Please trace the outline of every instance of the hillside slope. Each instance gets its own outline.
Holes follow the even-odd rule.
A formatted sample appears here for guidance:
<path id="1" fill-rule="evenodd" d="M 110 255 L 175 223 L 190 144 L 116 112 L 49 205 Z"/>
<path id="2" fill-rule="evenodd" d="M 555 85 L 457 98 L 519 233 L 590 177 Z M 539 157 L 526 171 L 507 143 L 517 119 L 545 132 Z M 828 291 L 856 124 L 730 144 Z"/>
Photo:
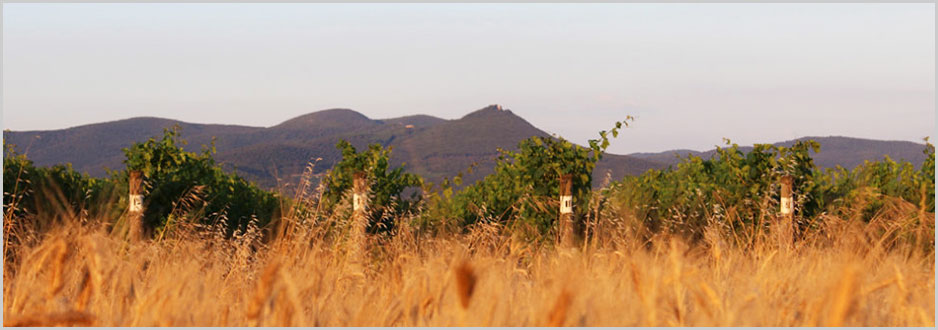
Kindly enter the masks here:
<path id="1" fill-rule="evenodd" d="M 924 144 L 905 141 L 888 141 L 836 136 L 821 137 L 815 136 L 810 136 L 791 140 L 774 143 L 772 145 L 791 147 L 796 141 L 813 140 L 819 142 L 821 146 L 819 153 L 811 153 L 816 165 L 823 168 L 832 168 L 838 166 L 851 169 L 861 164 L 867 160 L 873 161 L 880 160 L 887 156 L 897 161 L 902 160 L 909 161 L 918 166 L 926 159 L 923 152 L 925 148 Z M 691 155 L 708 159 L 716 154 L 715 149 L 702 152 L 684 149 L 653 153 L 635 153 L 627 155 L 660 164 L 673 165 L 679 163 L 681 158 Z M 746 152 L 751 151 L 752 147 L 740 146 L 740 150 Z"/>
<path id="2" fill-rule="evenodd" d="M 332 167 L 342 156 L 334 147 L 339 139 L 345 139 L 358 148 L 366 148 L 371 142 L 393 147 L 392 164 L 405 164 L 406 169 L 434 181 L 464 172 L 464 182 L 472 182 L 491 173 L 498 148 L 514 149 L 519 141 L 534 136 L 549 137 L 546 133 L 510 111 L 494 105 L 472 112 L 459 119 L 447 120 L 425 115 L 375 120 L 349 109 L 332 109 L 315 112 L 293 118 L 268 128 L 224 125 L 204 125 L 159 118 L 136 118 L 50 131 L 3 132 L 5 141 L 13 144 L 39 165 L 45 166 L 70 162 L 77 170 L 96 176 L 105 176 L 105 169 L 122 169 L 123 154 L 121 150 L 134 142 L 160 136 L 163 129 L 178 125 L 182 137 L 188 141 L 187 150 L 198 151 L 214 139 L 217 151 L 216 160 L 224 166 L 265 187 L 271 188 L 283 184 L 295 184 L 309 163 L 314 163 L 314 173 L 320 173 Z M 610 172 L 615 177 L 640 173 L 648 169 L 662 167 L 656 163 L 632 157 L 609 154 L 597 167 L 597 176 Z M 474 164 L 474 170 L 470 175 L 466 170 Z"/>
<path id="3" fill-rule="evenodd" d="M 189 142 L 185 147 L 188 151 L 197 151 L 214 140 L 217 152 L 215 159 L 227 168 L 267 188 L 295 184 L 309 164 L 314 163 L 314 173 L 320 174 L 332 167 L 342 156 L 334 147 L 339 139 L 345 139 L 358 148 L 366 148 L 371 142 L 393 147 L 392 162 L 433 182 L 464 172 L 464 182 L 472 182 L 492 173 L 498 148 L 513 150 L 519 141 L 534 136 L 550 136 L 509 110 L 493 105 L 472 112 L 458 119 L 448 120 L 425 115 L 375 120 L 349 109 L 330 109 L 298 116 L 271 127 L 257 127 L 187 123 L 169 119 L 147 117 L 135 118 L 48 131 L 4 131 L 4 139 L 41 166 L 70 163 L 79 171 L 96 176 L 106 175 L 105 169 L 121 169 L 124 156 L 121 150 L 134 142 L 160 136 L 163 129 L 178 126 L 182 137 Z M 789 146 L 798 140 L 813 139 L 821 143 L 821 152 L 814 156 L 816 164 L 822 167 L 843 166 L 851 169 L 866 160 L 877 160 L 887 155 L 897 160 L 909 160 L 919 165 L 924 159 L 924 144 L 902 141 L 883 141 L 842 137 L 806 137 L 775 144 Z M 679 156 L 690 154 L 708 158 L 714 155 L 714 151 L 673 150 L 665 152 L 624 155 L 607 154 L 594 171 L 594 183 L 598 185 L 609 175 L 614 179 L 676 164 Z M 466 169 L 474 165 L 471 175 Z"/>

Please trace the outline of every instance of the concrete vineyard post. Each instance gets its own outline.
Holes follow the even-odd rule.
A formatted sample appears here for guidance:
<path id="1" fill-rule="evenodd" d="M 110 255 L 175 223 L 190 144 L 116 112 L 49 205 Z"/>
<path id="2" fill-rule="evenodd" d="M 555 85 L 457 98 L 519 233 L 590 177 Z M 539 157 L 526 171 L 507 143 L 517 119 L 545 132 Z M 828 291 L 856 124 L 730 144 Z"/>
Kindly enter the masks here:
<path id="1" fill-rule="evenodd" d="M 564 246 L 573 246 L 573 215 L 572 192 L 572 175 L 567 174 L 560 177 L 560 195 L 559 211 L 560 217 L 560 228 L 561 244 Z"/>
<path id="2" fill-rule="evenodd" d="M 793 207 L 792 186 L 793 180 L 791 176 L 786 175 L 781 178 L 781 184 L 780 213 L 782 216 L 783 220 L 790 224 L 792 223 L 793 219 Z"/>
<path id="3" fill-rule="evenodd" d="M 351 233 L 350 237 L 352 240 L 353 247 L 358 255 L 364 247 L 365 241 L 365 235 L 367 227 L 367 218 L 366 211 L 368 198 L 367 193 L 369 186 L 366 176 L 364 172 L 358 172 L 353 175 L 353 215 Z"/>
<path id="4" fill-rule="evenodd" d="M 132 241 L 136 241 L 142 239 L 143 235 L 143 196 L 141 187 L 142 185 L 142 171 L 130 171 L 129 176 L 129 204 L 128 208 L 129 224 L 129 236 Z"/>
<path id="5" fill-rule="evenodd" d="M 788 246 L 792 240 L 794 220 L 793 219 L 794 206 L 792 190 L 793 182 L 793 178 L 789 175 L 785 175 L 780 180 L 781 187 L 780 202 L 780 213 L 781 217 L 780 228 L 781 237 L 783 245 Z"/>

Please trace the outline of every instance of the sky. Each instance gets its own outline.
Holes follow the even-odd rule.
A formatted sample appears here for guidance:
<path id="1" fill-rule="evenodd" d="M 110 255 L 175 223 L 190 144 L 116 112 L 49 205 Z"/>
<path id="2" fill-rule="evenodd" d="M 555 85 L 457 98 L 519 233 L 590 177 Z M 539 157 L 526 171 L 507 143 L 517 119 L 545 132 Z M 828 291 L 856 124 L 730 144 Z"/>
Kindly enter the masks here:
<path id="1" fill-rule="evenodd" d="M 776 142 L 804 136 L 835 135 L 918 142 L 935 133 L 935 4 L 225 4 L 2 4 L 2 114 L 4 130 L 48 130 L 140 116 L 171 118 L 188 122 L 270 126 L 300 115 L 329 108 L 350 108 L 376 120 L 422 113 L 452 120 L 491 104 L 500 104 L 542 129 L 582 144 L 629 115 L 637 118 L 607 149 L 614 153 L 653 152 L 675 149 L 708 150 L 726 138 L 740 144 Z"/>

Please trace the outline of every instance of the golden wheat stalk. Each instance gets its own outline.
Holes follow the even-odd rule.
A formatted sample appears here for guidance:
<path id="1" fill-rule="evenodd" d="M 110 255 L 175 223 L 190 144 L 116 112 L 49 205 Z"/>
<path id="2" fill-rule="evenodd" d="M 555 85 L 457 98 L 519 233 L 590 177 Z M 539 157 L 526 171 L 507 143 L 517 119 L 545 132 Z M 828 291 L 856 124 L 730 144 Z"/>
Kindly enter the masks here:
<path id="1" fill-rule="evenodd" d="M 461 306 L 464 309 L 468 308 L 476 285 L 477 277 L 471 264 L 467 261 L 462 261 L 455 269 L 456 287 Z"/>
<path id="2" fill-rule="evenodd" d="M 572 301 L 572 296 L 568 290 L 564 289 L 558 296 L 553 305 L 549 313 L 545 326 L 552 327 L 558 327 L 563 326 L 567 318 L 568 310 Z"/>

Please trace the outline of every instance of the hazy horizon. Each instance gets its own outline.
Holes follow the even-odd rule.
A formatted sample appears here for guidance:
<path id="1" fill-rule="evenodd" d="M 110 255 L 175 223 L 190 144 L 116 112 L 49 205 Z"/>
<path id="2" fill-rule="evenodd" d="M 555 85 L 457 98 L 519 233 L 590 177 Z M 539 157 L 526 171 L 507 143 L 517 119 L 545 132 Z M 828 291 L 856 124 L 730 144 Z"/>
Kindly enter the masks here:
<path id="1" fill-rule="evenodd" d="M 920 142 L 935 131 L 934 4 L 3 4 L 3 128 L 17 131 L 58 129 L 142 116 L 167 118 L 194 123 L 269 127 L 299 115 L 331 108 L 350 108 L 375 120 L 421 114 L 452 120 L 491 104 L 501 104 L 540 129 L 582 143 L 629 114 L 638 119 L 611 144 L 609 152 L 621 154 L 679 149 L 709 150 L 724 137 L 742 145 L 783 141 L 806 136 L 840 136 Z"/>

